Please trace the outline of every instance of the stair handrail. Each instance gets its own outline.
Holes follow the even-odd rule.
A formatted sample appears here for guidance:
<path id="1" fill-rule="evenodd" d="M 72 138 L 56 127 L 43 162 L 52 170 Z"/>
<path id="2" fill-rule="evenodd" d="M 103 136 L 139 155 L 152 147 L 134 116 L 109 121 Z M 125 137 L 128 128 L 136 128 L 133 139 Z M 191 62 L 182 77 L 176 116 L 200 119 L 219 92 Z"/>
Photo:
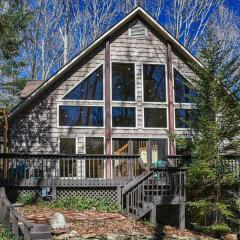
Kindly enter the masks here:
<path id="1" fill-rule="evenodd" d="M 153 171 L 149 171 L 145 174 L 146 173 L 143 173 L 137 177 L 132 181 L 128 184 L 122 188 L 122 195 L 124 195 L 128 192 L 130 191 L 145 180 L 155 172 Z"/>
<path id="2" fill-rule="evenodd" d="M 27 221 L 21 214 L 16 211 L 7 198 L 4 187 L 1 187 L 0 190 L 0 204 L 1 214 L 0 221 L 7 227 L 11 226 L 10 225 L 10 222 L 12 222 L 12 229 L 13 233 L 17 236 L 19 236 L 19 229 L 18 222 L 22 222 L 24 226 L 24 240 L 30 240 L 31 236 L 31 229 L 33 228 L 33 224 Z"/>

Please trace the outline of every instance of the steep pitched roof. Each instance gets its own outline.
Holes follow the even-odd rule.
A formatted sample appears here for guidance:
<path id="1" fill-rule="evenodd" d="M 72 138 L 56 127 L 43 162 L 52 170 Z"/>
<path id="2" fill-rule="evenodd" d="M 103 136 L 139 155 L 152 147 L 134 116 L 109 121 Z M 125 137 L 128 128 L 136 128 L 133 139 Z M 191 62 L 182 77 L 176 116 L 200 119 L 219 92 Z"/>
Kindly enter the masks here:
<path id="1" fill-rule="evenodd" d="M 151 16 L 143 9 L 141 7 L 137 7 L 125 17 L 111 28 L 92 43 L 71 60 L 65 65 L 55 74 L 47 80 L 45 81 L 38 87 L 26 98 L 11 111 L 9 115 L 10 119 L 16 115 L 20 111 L 25 107 L 40 94 L 58 79 L 68 70 L 75 64 L 81 60 L 94 49 L 104 42 L 106 39 L 117 31 L 123 26 L 133 19 L 134 17 L 139 16 L 144 19 L 147 23 L 168 41 L 172 44 L 172 46 L 178 49 L 182 56 L 191 61 L 195 62 L 201 66 L 204 65 L 195 57 L 182 45 L 164 28 Z"/>

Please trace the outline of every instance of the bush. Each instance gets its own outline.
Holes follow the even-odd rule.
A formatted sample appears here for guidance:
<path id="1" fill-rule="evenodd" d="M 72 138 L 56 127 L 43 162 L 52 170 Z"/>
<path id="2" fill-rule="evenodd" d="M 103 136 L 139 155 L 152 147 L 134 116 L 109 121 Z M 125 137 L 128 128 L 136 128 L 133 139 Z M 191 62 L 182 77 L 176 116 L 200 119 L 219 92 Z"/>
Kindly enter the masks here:
<path id="1" fill-rule="evenodd" d="M 27 193 L 21 192 L 19 198 L 18 196 L 17 202 L 22 204 L 25 205 L 29 205 L 34 204 L 37 200 L 37 198 L 36 193 Z"/>
<path id="2" fill-rule="evenodd" d="M 75 210 L 79 211 L 86 210 L 90 210 L 102 212 L 119 212 L 120 210 L 119 206 L 115 203 L 106 198 L 95 198 L 77 197 L 64 197 L 53 201 L 49 203 L 50 207 L 54 208 L 58 208 L 70 210 Z"/>
<path id="3" fill-rule="evenodd" d="M 11 229 L 9 229 L 2 225 L 0 225 L 0 239 L 3 240 L 11 240 L 9 239 L 14 240 L 19 240 L 19 238 L 13 234 L 10 230 Z"/>

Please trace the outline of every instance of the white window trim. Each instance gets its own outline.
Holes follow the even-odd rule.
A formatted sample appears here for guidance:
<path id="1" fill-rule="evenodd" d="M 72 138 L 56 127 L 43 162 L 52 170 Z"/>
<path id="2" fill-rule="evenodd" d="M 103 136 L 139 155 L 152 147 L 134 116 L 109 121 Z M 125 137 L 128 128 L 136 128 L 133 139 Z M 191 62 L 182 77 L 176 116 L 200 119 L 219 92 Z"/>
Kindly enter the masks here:
<path id="1" fill-rule="evenodd" d="M 75 154 L 78 154 L 78 146 L 77 142 L 78 144 L 77 137 L 72 137 L 68 136 L 64 137 L 66 136 L 59 136 L 58 139 L 58 153 L 61 154 L 60 151 L 61 153 L 60 148 L 60 143 L 61 139 L 75 139 Z"/>
<path id="2" fill-rule="evenodd" d="M 59 104 L 58 102 L 57 107 L 57 128 L 63 128 L 67 129 L 71 128 L 72 129 L 76 128 L 83 129 L 96 129 L 100 128 L 101 129 L 105 128 L 105 110 L 104 106 L 99 106 L 93 105 L 87 104 L 89 105 L 79 105 L 63 104 Z M 81 106 L 85 107 L 89 106 L 90 107 L 102 107 L 103 109 L 103 126 L 60 126 L 59 123 L 59 106 L 78 106 L 82 107 Z"/>
<path id="3" fill-rule="evenodd" d="M 114 129 L 138 129 L 137 113 L 137 107 L 136 105 L 132 105 L 126 104 L 127 105 L 122 106 L 124 105 L 111 106 L 111 128 Z M 135 127 L 115 127 L 113 126 L 113 122 L 112 109 L 113 107 L 126 108 L 134 108 L 135 110 Z"/>
<path id="4" fill-rule="evenodd" d="M 166 104 L 164 105 L 168 104 L 168 89 L 167 72 L 167 65 L 166 63 L 152 62 L 142 62 L 141 65 L 141 74 L 142 90 L 142 103 L 145 104 L 153 104 L 151 105 Z M 165 69 L 165 89 L 166 87 L 165 91 L 166 101 L 164 102 L 152 102 L 144 101 L 144 71 L 143 66 L 145 65 L 163 65 Z"/>
<path id="5" fill-rule="evenodd" d="M 100 102 L 98 101 L 104 102 L 105 96 L 105 90 L 104 92 L 105 86 L 105 66 L 104 62 L 103 62 L 99 64 L 93 69 L 83 78 L 79 81 L 72 87 L 68 90 L 66 94 L 57 101 L 69 102 L 67 101 L 76 101 L 80 102 L 85 101 L 89 101 L 94 102 L 92 101 Z M 84 99 L 80 100 L 68 99 L 62 99 L 66 96 L 76 87 L 83 81 L 98 69 L 101 66 L 103 66 L 103 99 L 101 100 L 88 100 Z"/>
<path id="6" fill-rule="evenodd" d="M 143 106 L 142 109 L 142 113 L 143 125 L 143 129 L 158 129 L 165 130 L 167 131 L 169 127 L 169 115 L 168 117 L 169 113 L 168 108 L 167 106 L 163 107 L 159 106 Z M 159 127 L 145 127 L 145 121 L 144 114 L 145 108 L 155 109 L 159 108 L 160 109 L 166 109 L 166 120 L 167 126 L 163 128 Z"/>
<path id="7" fill-rule="evenodd" d="M 104 155 L 105 153 L 105 136 L 98 134 L 100 135 L 96 134 L 87 134 L 89 135 L 84 135 L 84 154 L 86 154 L 86 138 L 103 138 L 103 145 Z M 106 177 L 106 171 L 107 163 L 108 162 L 104 161 L 104 173 L 103 178 L 86 178 L 85 176 L 85 179 L 97 179 L 99 180 L 106 179 L 107 175 Z M 113 170 L 111 166 L 111 171 Z M 84 169 L 85 171 L 87 170 L 85 169 Z M 112 176 L 112 171 L 111 174 Z"/>
<path id="8" fill-rule="evenodd" d="M 137 66 L 136 62 L 130 61 L 111 61 L 110 64 L 110 100 L 112 104 L 124 104 L 122 103 L 131 104 L 136 104 L 137 102 L 137 81 L 136 68 L 136 64 Z M 134 85 L 135 97 L 134 101 L 120 101 L 112 100 L 112 84 L 113 86 L 112 81 L 112 65 L 113 63 L 124 64 L 134 64 Z"/>
<path id="9" fill-rule="evenodd" d="M 176 127 L 176 111 L 177 109 L 184 110 L 192 110 L 195 108 L 182 108 L 174 107 L 174 129 L 184 131 L 189 131 L 193 129 L 189 128 L 182 128 Z"/>
<path id="10" fill-rule="evenodd" d="M 173 86 L 173 102 L 175 107 L 175 105 L 178 106 L 182 106 L 180 105 L 189 106 L 193 106 L 196 104 L 192 103 L 180 103 L 175 101 L 175 82 L 174 73 L 174 69 L 178 71 L 190 84 L 192 84 L 189 78 L 184 74 L 183 73 L 178 67 L 175 66 L 177 65 L 172 65 L 172 76 L 173 82 L 172 80 Z"/>

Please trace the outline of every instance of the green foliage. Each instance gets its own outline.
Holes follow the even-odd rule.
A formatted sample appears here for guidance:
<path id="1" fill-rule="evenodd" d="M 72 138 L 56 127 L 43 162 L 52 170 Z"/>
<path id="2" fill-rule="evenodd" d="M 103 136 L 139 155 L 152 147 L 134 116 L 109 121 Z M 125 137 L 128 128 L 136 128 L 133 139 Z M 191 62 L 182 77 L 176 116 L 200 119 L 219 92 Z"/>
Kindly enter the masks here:
<path id="1" fill-rule="evenodd" d="M 10 230 L 11 229 L 9 229 L 2 225 L 0 225 L 0 239 L 3 240 L 11 240 L 9 239 L 14 240 L 19 240 L 19 238 L 13 234 Z"/>
<path id="2" fill-rule="evenodd" d="M 37 202 L 37 198 L 35 193 L 31 192 L 27 193 L 21 192 L 17 200 L 17 202 L 22 204 L 25 205 L 29 205 L 33 204 Z"/>
<path id="3" fill-rule="evenodd" d="M 205 64 L 204 68 L 194 65 L 193 68 L 201 80 L 196 79 L 192 79 L 194 90 L 198 92 L 195 103 L 197 109 L 192 126 L 194 127 L 195 133 L 193 138 L 192 163 L 189 168 L 187 181 L 189 205 L 188 206 L 193 217 L 193 224 L 198 230 L 202 230 L 216 235 L 225 233 L 233 230 L 229 220 L 239 218 L 240 212 L 236 209 L 237 204 L 233 203 L 232 194 L 238 180 L 235 173 L 231 171 L 229 165 L 221 154 L 227 151 L 239 153 L 239 141 L 237 137 L 240 133 L 240 105 L 230 91 L 233 87 L 236 94 L 235 83 L 240 78 L 240 74 L 236 67 L 240 59 L 233 59 L 229 58 L 228 52 L 221 49 L 221 42 L 215 42 L 211 31 L 209 31 L 208 38 L 204 46 L 201 51 L 201 58 Z"/>
<path id="4" fill-rule="evenodd" d="M 18 56 L 22 42 L 23 42 L 25 34 L 24 35 L 24 30 L 28 24 L 32 17 L 32 15 L 27 9 L 23 2 L 18 0 L 16 1 L 0 1 L 0 10 L 1 8 L 0 17 L 0 73 L 1 71 L 0 80 L 0 104 L 8 108 L 10 108 L 19 101 L 18 95 L 19 96 L 22 89 L 25 84 L 26 79 L 22 78 L 20 73 L 25 65 Z"/>
<path id="5" fill-rule="evenodd" d="M 76 197 L 63 197 L 49 203 L 49 206 L 53 208 L 58 208 L 70 210 L 75 210 L 79 211 L 86 210 L 94 210 L 102 212 L 116 212 L 120 211 L 119 206 L 115 203 L 106 198 L 96 198 Z"/>

